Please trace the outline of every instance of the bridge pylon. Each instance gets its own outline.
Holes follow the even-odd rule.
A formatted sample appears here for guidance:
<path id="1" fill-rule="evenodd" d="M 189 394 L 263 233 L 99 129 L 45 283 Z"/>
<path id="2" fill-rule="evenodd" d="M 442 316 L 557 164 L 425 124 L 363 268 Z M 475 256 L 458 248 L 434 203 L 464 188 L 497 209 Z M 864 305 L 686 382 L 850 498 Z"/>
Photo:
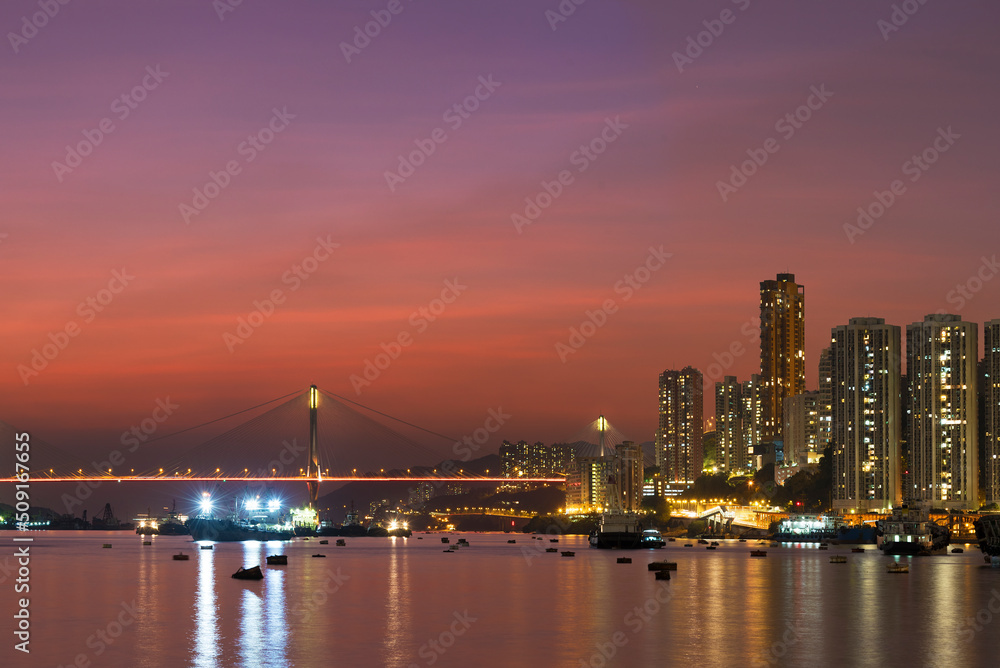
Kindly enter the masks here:
<path id="1" fill-rule="evenodd" d="M 309 509 L 316 511 L 320 484 L 322 476 L 318 461 L 317 440 L 317 428 L 318 390 L 316 385 L 311 385 L 309 392 L 310 424 L 309 451 L 309 457 L 307 465 L 307 483 L 309 494 Z"/>

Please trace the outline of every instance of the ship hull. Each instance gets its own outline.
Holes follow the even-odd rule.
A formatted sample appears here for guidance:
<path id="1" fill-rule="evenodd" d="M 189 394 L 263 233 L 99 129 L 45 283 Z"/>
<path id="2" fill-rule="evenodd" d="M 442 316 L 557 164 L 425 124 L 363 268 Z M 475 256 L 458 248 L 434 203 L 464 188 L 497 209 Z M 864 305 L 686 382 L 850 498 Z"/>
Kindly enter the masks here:
<path id="1" fill-rule="evenodd" d="M 273 531 L 249 528 L 229 521 L 197 519 L 189 521 L 191 535 L 194 541 L 209 541 L 224 542 L 255 541 L 290 540 L 295 536 L 292 531 Z"/>
<path id="2" fill-rule="evenodd" d="M 974 523 L 975 530 L 980 549 L 984 554 L 994 557 L 1000 556 L 1000 516 L 984 515 Z"/>

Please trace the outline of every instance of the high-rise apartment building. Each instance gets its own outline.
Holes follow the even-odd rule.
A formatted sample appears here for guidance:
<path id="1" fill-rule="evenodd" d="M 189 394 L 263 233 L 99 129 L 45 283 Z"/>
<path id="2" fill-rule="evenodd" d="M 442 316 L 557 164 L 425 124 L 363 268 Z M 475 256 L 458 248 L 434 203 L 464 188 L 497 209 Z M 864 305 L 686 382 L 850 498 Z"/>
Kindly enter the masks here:
<path id="1" fill-rule="evenodd" d="M 739 454 L 744 446 L 741 401 L 741 386 L 735 376 L 725 376 L 722 381 L 715 382 L 715 396 L 716 466 L 718 470 L 725 472 L 740 470 L 746 458 Z"/>
<path id="2" fill-rule="evenodd" d="M 642 446 L 631 441 L 625 441 L 615 447 L 615 461 L 617 472 L 617 483 L 621 499 L 621 510 L 625 512 L 639 512 L 643 493 L 644 473 Z"/>
<path id="3" fill-rule="evenodd" d="M 783 443 L 784 463 L 790 465 L 804 465 L 818 462 L 821 452 L 818 452 L 820 427 L 819 403 L 819 391 L 810 391 L 784 399 L 784 439 Z"/>
<path id="4" fill-rule="evenodd" d="M 733 461 L 734 470 L 754 470 L 756 458 L 751 455 L 755 447 L 764 442 L 763 433 L 763 408 L 762 395 L 763 385 L 761 377 L 754 373 L 749 380 L 741 382 L 740 396 L 742 433 L 743 443 L 735 455 Z"/>
<path id="5" fill-rule="evenodd" d="M 760 333 L 763 422 L 762 437 L 765 441 L 782 440 L 784 398 L 805 392 L 804 287 L 796 283 L 794 274 L 778 274 L 777 279 L 760 282 Z"/>
<path id="6" fill-rule="evenodd" d="M 914 488 L 903 493 L 926 505 L 937 508 L 976 509 L 979 505 L 978 474 L 978 326 L 949 314 L 931 314 L 907 327 L 907 369 L 910 388 L 911 433 L 910 452 L 912 459 L 909 463 Z"/>
<path id="7" fill-rule="evenodd" d="M 836 511 L 877 511 L 890 509 L 902 500 L 899 441 L 900 435 L 900 375 L 901 331 L 898 326 L 888 325 L 880 318 L 853 318 L 845 325 L 832 329 L 831 361 L 833 477 L 833 506 Z"/>
<path id="8" fill-rule="evenodd" d="M 703 455 L 703 377 L 701 371 L 690 366 L 679 370 L 665 370 L 659 377 L 659 427 L 656 440 L 656 460 L 663 477 L 670 483 L 690 484 L 701 474 Z"/>
<path id="9" fill-rule="evenodd" d="M 818 450 L 821 455 L 832 439 L 832 369 L 831 348 L 824 348 L 820 354 L 818 383 L 819 387 L 819 419 Z"/>
<path id="10" fill-rule="evenodd" d="M 984 348 L 983 371 L 981 375 L 984 418 L 984 433 L 985 441 L 983 451 L 984 457 L 982 464 L 984 471 L 984 494 L 986 503 L 1000 503 L 1000 318 L 984 323 Z"/>

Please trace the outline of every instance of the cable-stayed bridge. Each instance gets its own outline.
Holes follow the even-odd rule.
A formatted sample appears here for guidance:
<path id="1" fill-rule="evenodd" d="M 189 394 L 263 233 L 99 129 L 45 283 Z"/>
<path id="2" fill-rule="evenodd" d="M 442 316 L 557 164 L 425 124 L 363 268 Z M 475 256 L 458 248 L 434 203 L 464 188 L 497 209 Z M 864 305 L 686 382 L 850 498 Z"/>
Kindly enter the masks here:
<path id="1" fill-rule="evenodd" d="M 311 502 L 315 503 L 321 482 L 377 481 L 398 482 L 437 482 L 463 480 L 486 482 L 510 482 L 512 478 L 465 471 L 461 462 L 446 461 L 439 467 L 432 465 L 441 459 L 440 451 L 415 438 L 415 434 L 432 437 L 436 443 L 453 445 L 459 441 L 312 386 L 306 391 L 289 394 L 200 425 L 110 451 L 107 456 L 91 462 L 31 437 L 29 476 L 31 482 L 168 482 L 172 481 L 235 482 L 306 482 Z M 135 450 L 257 410 L 258 414 L 153 467 L 135 468 Z M 427 466 L 385 470 L 385 462 L 397 461 L 403 456 L 420 457 L 433 464 Z M 1 481 L 16 482 L 13 457 L 0 464 Z M 565 478 L 518 478 L 516 482 L 563 483 Z M 14 433 L 14 428 L 0 422 L 0 430 Z M 398 426 L 394 429 L 372 416 L 377 416 Z"/>

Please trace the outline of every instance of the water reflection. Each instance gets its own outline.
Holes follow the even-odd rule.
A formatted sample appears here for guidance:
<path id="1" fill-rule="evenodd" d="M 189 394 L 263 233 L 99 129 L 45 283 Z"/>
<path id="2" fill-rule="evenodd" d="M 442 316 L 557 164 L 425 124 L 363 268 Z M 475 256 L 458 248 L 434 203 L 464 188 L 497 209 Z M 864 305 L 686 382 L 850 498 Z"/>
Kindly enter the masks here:
<path id="1" fill-rule="evenodd" d="M 286 659 L 286 651 L 289 631 L 287 627 L 286 595 L 285 586 L 286 570 L 282 567 L 265 569 L 264 593 L 265 619 L 267 638 L 267 646 L 270 650 L 270 658 L 272 665 L 284 666 L 289 665 Z M 266 543 L 266 554 L 284 554 L 284 544 L 277 542 Z"/>
<path id="2" fill-rule="evenodd" d="M 384 655 L 389 661 L 398 660 L 405 664 L 406 649 L 412 635 L 408 589 L 408 573 L 406 553 L 401 538 L 391 538 L 392 543 L 389 559 L 388 585 L 386 593 L 386 630 L 383 636 Z"/>
<path id="3" fill-rule="evenodd" d="M 194 650 L 193 666 L 216 666 L 216 661 L 219 654 L 219 642 L 215 585 L 214 550 L 205 550 L 199 549 L 198 572 L 198 588 L 196 594 L 195 615 Z"/>

